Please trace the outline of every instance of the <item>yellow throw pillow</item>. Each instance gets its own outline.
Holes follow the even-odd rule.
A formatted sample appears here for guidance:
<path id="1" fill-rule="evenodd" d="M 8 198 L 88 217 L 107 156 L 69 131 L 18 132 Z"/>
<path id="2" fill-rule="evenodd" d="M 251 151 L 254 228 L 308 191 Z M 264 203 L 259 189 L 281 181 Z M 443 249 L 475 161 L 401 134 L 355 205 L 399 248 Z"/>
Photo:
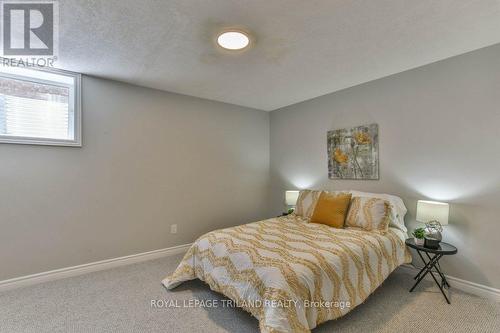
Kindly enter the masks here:
<path id="1" fill-rule="evenodd" d="M 310 190 L 302 190 L 299 194 L 296 205 L 295 212 L 296 215 L 301 216 L 307 218 L 311 217 L 319 197 L 322 191 Z"/>
<path id="2" fill-rule="evenodd" d="M 337 195 L 324 192 L 323 191 L 320 195 L 312 216 L 310 222 L 324 224 L 336 228 L 343 228 L 349 206 L 351 199 L 351 194 L 337 194 Z"/>
<path id="3" fill-rule="evenodd" d="M 369 231 L 375 231 L 385 233 L 388 229 L 390 218 L 389 214 L 390 212 L 390 204 L 385 200 L 377 198 L 363 197 L 353 197 L 346 221 L 346 227 L 351 227 L 363 229 Z"/>

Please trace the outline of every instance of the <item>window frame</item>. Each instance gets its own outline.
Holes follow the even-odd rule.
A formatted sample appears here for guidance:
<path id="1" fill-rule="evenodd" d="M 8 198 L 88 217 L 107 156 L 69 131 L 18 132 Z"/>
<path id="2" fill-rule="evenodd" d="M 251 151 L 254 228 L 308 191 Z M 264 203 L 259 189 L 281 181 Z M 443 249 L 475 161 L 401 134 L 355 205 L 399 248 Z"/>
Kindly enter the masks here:
<path id="1" fill-rule="evenodd" d="M 82 147 L 82 121 L 81 98 L 81 74 L 63 70 L 55 69 L 47 69 L 23 68 L 23 70 L 28 69 L 28 70 L 64 76 L 71 78 L 74 82 L 74 90 L 73 103 L 69 102 L 69 109 L 73 108 L 74 121 L 73 126 L 74 140 L 43 138 L 0 135 L 0 144 L 4 143 L 9 144 L 39 145 L 48 146 L 78 147 Z M 67 85 L 39 78 L 35 78 L 20 74 L 3 72 L 0 66 L 0 77 L 22 80 L 40 84 L 57 85 L 67 87 Z"/>

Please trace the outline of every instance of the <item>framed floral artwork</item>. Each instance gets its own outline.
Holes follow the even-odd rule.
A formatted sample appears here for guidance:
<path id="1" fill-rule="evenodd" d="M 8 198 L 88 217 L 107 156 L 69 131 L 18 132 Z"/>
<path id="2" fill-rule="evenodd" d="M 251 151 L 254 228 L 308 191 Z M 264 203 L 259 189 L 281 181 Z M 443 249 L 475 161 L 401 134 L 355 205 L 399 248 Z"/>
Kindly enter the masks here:
<path id="1" fill-rule="evenodd" d="M 330 131 L 327 136 L 328 152 L 328 166 L 330 179 L 346 179 L 369 180 L 379 180 L 378 136 L 378 124 L 370 124 L 372 125 L 361 126 Z"/>

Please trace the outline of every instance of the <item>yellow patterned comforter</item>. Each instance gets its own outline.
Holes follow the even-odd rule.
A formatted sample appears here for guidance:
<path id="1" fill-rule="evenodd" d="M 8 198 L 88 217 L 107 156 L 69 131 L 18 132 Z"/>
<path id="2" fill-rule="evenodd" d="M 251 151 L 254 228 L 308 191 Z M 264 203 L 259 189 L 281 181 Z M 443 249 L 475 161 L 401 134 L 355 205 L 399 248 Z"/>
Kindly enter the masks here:
<path id="1" fill-rule="evenodd" d="M 396 267 L 412 260 L 404 244 L 405 233 L 393 227 L 384 235 L 359 230 L 331 228 L 325 225 L 311 223 L 300 217 L 292 215 L 210 232 L 199 238 L 191 247 L 174 273 L 162 281 L 169 290 L 183 282 L 197 278 L 207 283 L 212 290 L 222 293 L 258 319 L 261 332 L 308 332 L 319 324 L 342 316 L 361 303 L 379 286 Z"/>

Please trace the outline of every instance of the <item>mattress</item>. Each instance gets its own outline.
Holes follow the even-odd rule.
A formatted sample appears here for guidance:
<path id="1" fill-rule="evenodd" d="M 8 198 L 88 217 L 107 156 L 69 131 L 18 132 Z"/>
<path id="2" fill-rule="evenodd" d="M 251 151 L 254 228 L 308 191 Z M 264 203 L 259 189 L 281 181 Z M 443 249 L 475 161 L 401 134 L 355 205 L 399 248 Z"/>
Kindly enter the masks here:
<path id="1" fill-rule="evenodd" d="M 397 266 L 412 261 L 404 242 L 406 235 L 402 230 L 391 228 L 384 234 L 351 229 L 337 229 L 321 224 L 309 223 L 306 219 L 293 215 L 286 216 L 210 232 L 197 239 L 190 248 L 175 271 L 162 281 L 167 289 L 171 289 L 188 280 L 199 279 L 207 283 L 211 289 L 223 294 L 240 307 L 249 312 L 258 319 L 261 332 L 308 332 L 323 322 L 341 317 L 363 302 L 389 275 Z"/>

